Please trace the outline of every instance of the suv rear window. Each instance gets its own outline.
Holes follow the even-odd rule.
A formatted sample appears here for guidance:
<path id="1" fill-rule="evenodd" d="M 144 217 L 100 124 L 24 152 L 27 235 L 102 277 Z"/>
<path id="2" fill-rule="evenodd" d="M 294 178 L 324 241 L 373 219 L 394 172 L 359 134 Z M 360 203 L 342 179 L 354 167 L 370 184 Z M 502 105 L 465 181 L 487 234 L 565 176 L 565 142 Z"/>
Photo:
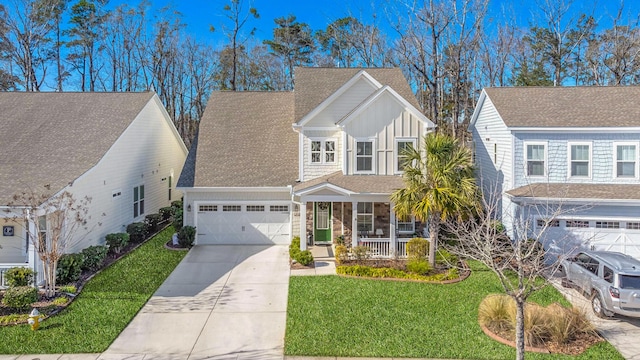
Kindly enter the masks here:
<path id="1" fill-rule="evenodd" d="M 624 275 L 620 275 L 620 288 L 625 289 L 640 289 L 640 276 Z"/>

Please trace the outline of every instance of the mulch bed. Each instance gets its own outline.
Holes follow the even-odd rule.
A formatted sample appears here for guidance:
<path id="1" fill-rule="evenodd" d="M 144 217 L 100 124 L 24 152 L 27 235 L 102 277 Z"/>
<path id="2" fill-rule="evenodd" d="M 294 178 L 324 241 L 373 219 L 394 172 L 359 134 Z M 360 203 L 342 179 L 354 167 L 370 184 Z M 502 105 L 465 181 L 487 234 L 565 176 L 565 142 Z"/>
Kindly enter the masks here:
<path id="1" fill-rule="evenodd" d="M 313 269 L 315 268 L 315 262 L 312 262 L 308 265 L 303 265 L 297 262 L 294 262 L 290 260 L 290 269 L 294 270 Z"/>

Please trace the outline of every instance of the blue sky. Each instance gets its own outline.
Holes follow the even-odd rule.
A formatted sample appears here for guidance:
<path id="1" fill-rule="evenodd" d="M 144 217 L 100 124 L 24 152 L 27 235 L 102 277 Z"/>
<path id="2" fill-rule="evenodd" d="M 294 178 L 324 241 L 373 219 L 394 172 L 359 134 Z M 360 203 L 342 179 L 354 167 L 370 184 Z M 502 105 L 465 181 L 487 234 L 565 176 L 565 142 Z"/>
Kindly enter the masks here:
<path id="1" fill-rule="evenodd" d="M 296 15 L 298 21 L 308 23 L 313 30 L 325 29 L 328 23 L 336 19 L 350 15 L 360 19 L 365 23 L 372 23 L 372 14 L 376 14 L 381 28 L 391 36 L 392 32 L 387 26 L 387 9 L 396 5 L 400 1 L 386 0 L 323 0 L 319 1 L 301 0 L 256 0 L 252 1 L 243 1 L 247 4 L 251 3 L 257 8 L 261 19 L 252 19 L 249 25 L 256 28 L 256 38 L 260 40 L 271 38 L 275 18 L 292 14 Z M 225 41 L 220 27 L 224 21 L 222 8 L 229 0 L 151 0 L 153 10 L 170 4 L 183 14 L 183 20 L 187 25 L 187 33 L 201 41 L 209 41 L 214 45 Z M 534 14 L 536 0 L 490 0 L 488 16 L 496 22 L 503 22 L 506 13 L 507 18 L 516 17 L 517 24 L 524 28 L 537 19 Z M 615 16 L 621 0 L 573 0 L 572 11 L 592 13 L 602 26 L 610 26 L 612 16 Z M 625 0 L 625 9 L 626 17 L 637 17 L 640 12 L 640 0 Z M 122 3 L 133 3 L 126 0 L 111 0 L 110 7 Z M 215 33 L 209 32 L 209 24 L 218 29 Z M 400 0 L 408 2 L 412 0 Z"/>

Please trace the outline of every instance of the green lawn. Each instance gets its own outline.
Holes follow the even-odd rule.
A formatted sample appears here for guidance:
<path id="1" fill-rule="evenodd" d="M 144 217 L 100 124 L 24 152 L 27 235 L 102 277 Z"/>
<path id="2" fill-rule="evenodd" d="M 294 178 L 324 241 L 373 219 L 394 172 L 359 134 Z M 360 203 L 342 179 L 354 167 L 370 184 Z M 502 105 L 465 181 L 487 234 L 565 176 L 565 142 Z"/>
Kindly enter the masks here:
<path id="1" fill-rule="evenodd" d="M 463 282 L 447 285 L 357 279 L 334 276 L 302 277 L 291 277 L 290 281 L 285 349 L 286 355 L 362 357 L 410 357 L 452 359 L 506 359 L 515 357 L 515 349 L 492 340 L 483 333 L 477 321 L 479 303 L 487 294 L 503 292 L 495 275 L 484 268 L 475 265 L 471 276 Z M 577 357 L 555 355 L 527 354 L 527 359 L 624 359 L 609 343 L 600 343 Z M 565 299 L 552 287 L 548 287 L 533 296 L 531 300 L 546 306 L 555 301 L 568 305 Z"/>
<path id="2" fill-rule="evenodd" d="M 115 263 L 88 282 L 77 299 L 60 314 L 44 321 L 38 331 L 31 331 L 28 325 L 5 327 L 0 327 L 0 353 L 7 354 L 70 353 L 91 353 L 104 351 L 121 332 L 186 254 L 186 252 L 166 250 L 163 246 L 171 237 L 174 232 L 173 228 L 169 227 L 140 247 Z"/>

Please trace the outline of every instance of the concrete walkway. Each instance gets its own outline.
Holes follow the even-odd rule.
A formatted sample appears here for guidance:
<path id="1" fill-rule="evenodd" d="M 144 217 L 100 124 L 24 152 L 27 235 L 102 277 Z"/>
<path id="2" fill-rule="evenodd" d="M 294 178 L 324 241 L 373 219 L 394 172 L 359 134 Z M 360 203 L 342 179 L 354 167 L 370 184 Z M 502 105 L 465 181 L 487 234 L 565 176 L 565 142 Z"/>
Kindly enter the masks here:
<path id="1" fill-rule="evenodd" d="M 289 272 L 287 246 L 195 246 L 161 286 L 140 312 L 99 359 L 190 359 L 282 359 L 283 355 Z"/>

